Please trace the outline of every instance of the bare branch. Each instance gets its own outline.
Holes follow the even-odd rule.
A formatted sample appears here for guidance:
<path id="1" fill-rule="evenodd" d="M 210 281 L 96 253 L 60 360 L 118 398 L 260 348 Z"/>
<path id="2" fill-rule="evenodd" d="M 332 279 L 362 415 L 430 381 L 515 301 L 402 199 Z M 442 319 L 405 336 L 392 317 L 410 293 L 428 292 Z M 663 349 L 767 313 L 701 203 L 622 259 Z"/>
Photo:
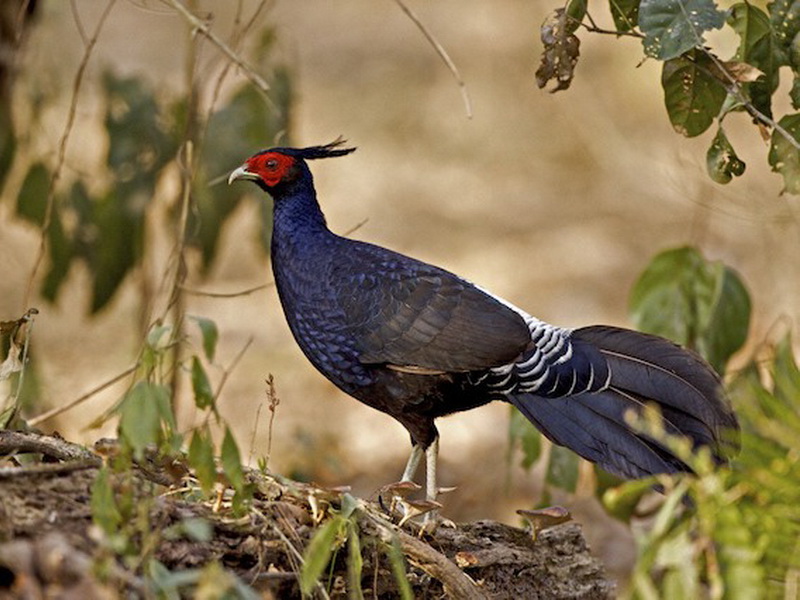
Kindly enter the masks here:
<path id="1" fill-rule="evenodd" d="M 367 522 L 373 525 L 378 531 L 378 535 L 388 541 L 393 537 L 398 541 L 403 552 L 410 561 L 435 579 L 440 580 L 451 597 L 472 600 L 484 600 L 488 597 L 469 576 L 444 555 L 428 544 L 418 539 L 380 517 L 371 510 L 361 510 Z"/>
<path id="2" fill-rule="evenodd" d="M 94 466 L 99 466 L 102 461 L 100 457 L 84 447 L 59 438 L 34 433 L 8 430 L 0 430 L 0 454 L 6 455 L 20 453 L 38 453 L 62 461 L 85 461 L 94 462 Z"/>
<path id="3" fill-rule="evenodd" d="M 395 0 L 396 3 L 416 26 L 432 46 L 450 71 L 459 87 L 465 106 L 466 114 L 467 118 L 471 119 L 473 115 L 471 104 L 471 100 L 465 83 L 462 78 L 456 66 L 445 49 L 430 32 L 411 9 L 401 0 Z"/>
<path id="4" fill-rule="evenodd" d="M 772 128 L 785 138 L 794 148 L 800 151 L 800 143 L 784 128 L 771 118 L 763 113 L 755 107 L 749 99 L 743 94 L 741 86 L 718 57 L 706 47 L 701 45 L 697 47 L 711 60 L 722 75 L 728 81 L 727 89 L 753 118 L 765 125 Z M 710 76 L 715 76 L 712 72 Z"/>

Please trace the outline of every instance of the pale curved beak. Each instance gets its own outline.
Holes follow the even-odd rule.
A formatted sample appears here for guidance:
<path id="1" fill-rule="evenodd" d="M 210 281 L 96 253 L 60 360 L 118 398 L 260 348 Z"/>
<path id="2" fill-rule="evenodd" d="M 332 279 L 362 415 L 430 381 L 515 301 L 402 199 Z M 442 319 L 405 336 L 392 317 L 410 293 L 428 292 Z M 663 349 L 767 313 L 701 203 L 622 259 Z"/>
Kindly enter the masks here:
<path id="1" fill-rule="evenodd" d="M 232 184 L 235 180 L 258 180 L 259 176 L 255 174 L 248 171 L 244 165 L 239 167 L 230 173 L 228 180 L 228 185 Z"/>

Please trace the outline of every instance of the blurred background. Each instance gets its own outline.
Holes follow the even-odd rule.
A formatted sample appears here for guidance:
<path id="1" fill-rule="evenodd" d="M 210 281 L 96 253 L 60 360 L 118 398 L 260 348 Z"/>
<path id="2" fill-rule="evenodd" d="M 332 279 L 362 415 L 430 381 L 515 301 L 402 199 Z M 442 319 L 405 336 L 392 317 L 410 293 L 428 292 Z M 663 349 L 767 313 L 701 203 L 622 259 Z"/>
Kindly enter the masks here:
<path id="1" fill-rule="evenodd" d="M 469 119 L 455 79 L 414 24 L 394 1 L 270 2 L 245 37 L 234 44 L 229 35 L 260 3 L 186 3 L 262 73 L 283 72 L 288 82 L 285 138 L 295 145 L 319 145 L 342 135 L 359 150 L 349 157 L 313 163 L 318 191 L 331 228 L 403 252 L 454 271 L 548 322 L 568 327 L 600 323 L 628 326 L 627 298 L 638 275 L 658 251 L 691 243 L 737 270 L 749 287 L 754 305 L 751 339 L 759 343 L 778 322 L 798 320 L 800 288 L 800 206 L 796 198 L 781 195 L 782 179 L 768 170 L 767 146 L 743 114 L 726 120 L 730 139 L 748 168 L 743 178 L 723 187 L 706 175 L 705 152 L 714 132 L 689 140 L 674 133 L 663 107 L 659 63 L 645 60 L 639 40 L 584 34 L 575 80 L 570 89 L 553 95 L 537 88 L 533 77 L 541 54 L 538 27 L 557 4 L 517 1 L 482 3 L 407 1 L 457 65 L 472 102 Z M 39 390 L 31 416 L 67 403 L 128 368 L 137 357 L 143 334 L 142 289 L 154 305 L 165 302 L 162 276 L 170 263 L 169 222 L 179 204 L 180 170 L 176 164 L 159 173 L 146 216 L 148 254 L 105 305 L 92 316 L 92 282 L 85 264 L 72 263 L 53 303 L 36 296 L 48 264 L 35 270 L 32 296 L 28 291 L 41 239 L 39 227 L 19 217 L 16 203 L 32 163 L 55 165 L 82 59 L 107 2 L 38 2 L 18 59 L 11 107 L 19 143 L 0 206 L 0 320 L 17 319 L 31 305 L 39 309 L 31 344 Z M 410 446 L 402 426 L 342 395 L 309 365 L 292 340 L 272 287 L 225 298 L 186 294 L 185 312 L 214 320 L 221 332 L 214 365 L 208 370 L 214 385 L 252 339 L 226 380 L 217 404 L 252 465 L 268 450 L 270 417 L 265 380 L 272 373 L 279 401 L 274 418 L 268 467 L 278 472 L 328 485 L 349 485 L 362 497 L 399 478 Z M 232 68 L 219 80 L 228 62 L 214 44 L 196 35 L 168 2 L 118 0 L 107 15 L 83 73 L 59 187 L 81 179 L 91 192 L 114 185 L 104 166 L 109 145 L 105 126 L 104 73 L 138 78 L 165 103 L 183 97 L 191 84 L 203 106 L 222 106 L 247 80 L 242 69 Z M 459 488 L 444 498 L 445 515 L 455 520 L 490 518 L 519 523 L 514 511 L 537 503 L 541 474 L 524 472 L 508 448 L 508 407 L 496 404 L 441 420 L 440 483 Z M 234 295 L 271 281 L 271 272 L 259 240 L 262 205 L 271 201 L 249 189 L 221 229 L 213 260 L 204 272 L 199 251 L 189 250 L 187 289 Z M 560 498 L 581 521 L 592 546 L 615 575 L 623 574 L 635 555 L 629 529 L 608 519 L 589 494 L 574 498 Z M 96 430 L 87 426 L 124 392 L 124 381 L 39 426 L 85 444 L 114 433 L 113 421 Z M 205 146 L 224 144 L 233 161 L 208 175 L 208 186 L 224 186 L 220 178 L 259 147 L 273 146 L 275 136 L 250 127 L 236 159 L 236 141 L 215 139 L 211 128 Z M 192 402 L 187 388 L 182 424 L 192 426 Z M 126 238 L 124 230 L 96 233 Z M 268 31 L 268 58 L 262 49 Z"/>

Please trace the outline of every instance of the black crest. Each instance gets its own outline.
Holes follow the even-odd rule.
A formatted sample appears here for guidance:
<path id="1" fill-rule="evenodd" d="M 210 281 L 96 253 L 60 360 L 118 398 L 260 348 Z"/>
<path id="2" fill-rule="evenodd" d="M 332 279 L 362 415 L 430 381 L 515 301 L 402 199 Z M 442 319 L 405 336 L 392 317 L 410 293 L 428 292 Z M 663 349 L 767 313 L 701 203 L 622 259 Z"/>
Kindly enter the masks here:
<path id="1" fill-rule="evenodd" d="M 347 141 L 343 138 L 339 137 L 334 141 L 324 145 L 301 148 L 284 148 L 280 147 L 267 150 L 263 152 L 277 152 L 294 157 L 308 160 L 325 158 L 343 156 L 351 153 L 355 151 L 356 147 L 342 147 Z"/>

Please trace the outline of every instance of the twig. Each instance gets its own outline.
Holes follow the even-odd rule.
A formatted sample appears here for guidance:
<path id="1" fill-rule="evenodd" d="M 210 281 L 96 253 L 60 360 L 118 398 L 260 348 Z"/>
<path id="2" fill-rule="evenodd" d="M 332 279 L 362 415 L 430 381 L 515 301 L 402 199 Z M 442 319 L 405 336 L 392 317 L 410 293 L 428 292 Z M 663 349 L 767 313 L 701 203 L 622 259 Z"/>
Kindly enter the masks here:
<path id="1" fill-rule="evenodd" d="M 270 420 L 269 418 L 268 432 L 267 449 L 265 463 L 268 467 L 271 454 L 273 435 L 273 427 L 276 414 L 276 410 L 280 402 L 274 383 L 274 376 L 270 373 L 266 379 L 267 387 L 266 393 L 269 400 Z"/>
<path id="2" fill-rule="evenodd" d="M 256 292 L 266 289 L 275 285 L 274 280 L 263 284 L 236 292 L 212 292 L 181 286 L 182 291 L 190 295 L 218 298 L 231 298 L 249 295 Z M 342 235 L 349 236 L 367 223 L 369 219 L 365 218 L 344 232 Z"/>
<path id="3" fill-rule="evenodd" d="M 487 596 L 470 577 L 445 556 L 429 545 L 367 510 L 362 510 L 361 514 L 365 516 L 367 521 L 377 529 L 381 537 L 389 540 L 393 537 L 397 539 L 404 554 L 422 570 L 442 583 L 449 597 L 470 600 L 486 600 Z"/>
<path id="4" fill-rule="evenodd" d="M 344 236 L 348 236 L 350 235 L 359 229 L 363 226 L 368 222 L 369 218 L 366 218 L 361 221 L 357 223 L 349 229 L 345 231 L 342 235 Z"/>
<path id="5" fill-rule="evenodd" d="M 231 45 L 238 51 L 240 42 L 244 39 L 249 31 L 255 23 L 258 17 L 267 5 L 267 0 L 261 0 L 246 23 L 239 28 L 242 10 L 242 3 L 238 2 L 236 13 L 234 19 L 234 31 L 231 37 Z M 212 115 L 221 92 L 223 84 L 228 74 L 233 63 L 227 62 L 219 74 L 216 82 L 208 108 L 208 114 Z M 201 140 L 205 140 L 206 133 L 211 119 L 206 118 L 204 125 Z M 213 181 L 208 183 L 213 186 Z"/>
<path id="6" fill-rule="evenodd" d="M 117 375 L 94 388 L 68 403 L 50 410 L 37 416 L 27 420 L 28 425 L 33 427 L 51 418 L 61 414 L 77 406 L 136 371 L 139 367 L 141 363 L 137 363 Z"/>
<path id="7" fill-rule="evenodd" d="M 0 468 L 0 480 L 13 478 L 23 476 L 52 475 L 69 473 L 77 471 L 98 468 L 99 462 L 92 460 L 79 460 L 60 463 L 42 463 L 25 466 L 15 467 L 4 467 Z"/>
<path id="8" fill-rule="evenodd" d="M 80 18 L 80 16 L 77 5 L 76 0 L 70 0 L 70 7 L 77 30 L 82 41 L 85 47 L 88 43 L 88 38 Z"/>
<path id="9" fill-rule="evenodd" d="M 267 283 L 251 288 L 236 292 L 224 293 L 226 292 L 211 292 L 189 288 L 185 286 L 181 286 L 181 290 L 186 293 L 192 295 L 219 298 L 230 298 L 248 295 L 253 293 L 273 286 L 275 281 L 272 281 Z"/>
<path id="10" fill-rule="evenodd" d="M 74 123 L 77 112 L 78 97 L 87 65 L 99 37 L 100 32 L 116 0 L 109 0 L 99 19 L 92 36 L 89 40 L 78 68 L 73 83 L 72 95 L 66 124 L 60 141 L 56 165 L 47 192 L 45 213 L 41 229 L 40 241 L 29 279 L 24 299 L 24 306 L 28 306 L 37 273 L 43 260 L 47 242 L 47 234 L 50 228 L 55 200 L 55 191 L 65 162 L 67 145 Z"/>
<path id="11" fill-rule="evenodd" d="M 247 461 L 246 465 L 250 466 L 252 463 L 253 456 L 255 452 L 255 440 L 261 415 L 264 403 L 260 402 L 257 408 L 252 430 L 251 435 Z"/>
<path id="12" fill-rule="evenodd" d="M 67 470 L 88 468 L 92 467 L 99 468 L 103 463 L 102 457 L 84 447 L 59 438 L 30 432 L 6 430 L 0 430 L 0 455 L 25 454 L 41 454 L 72 465 L 72 467 L 63 467 Z M 148 465 L 136 463 L 135 467 L 142 476 L 150 481 L 159 485 L 168 486 L 172 484 L 173 480 L 162 473 L 152 469 Z M 14 474 L 11 470 L 7 470 L 7 477 Z M 42 469 L 42 473 L 47 472 L 46 468 Z M 82 465 L 87 462 L 87 466 Z"/>
<path id="13" fill-rule="evenodd" d="M 737 80 L 733 77 L 725 66 L 716 55 L 701 44 L 697 47 L 713 62 L 715 66 L 728 81 L 728 92 L 735 96 L 736 100 L 739 101 L 751 116 L 765 125 L 772 128 L 785 138 L 796 150 L 800 151 L 800 142 L 790 133 L 778 123 L 760 111 L 745 97 Z M 710 76 L 718 79 L 713 73 L 709 73 Z"/>
<path id="14" fill-rule="evenodd" d="M 285 544 L 291 551 L 290 556 L 293 556 L 299 563 L 298 567 L 305 563 L 302 556 L 285 534 L 277 525 L 277 523 L 273 521 L 272 526 L 274 530 Z M 330 597 L 325 588 L 320 581 L 316 581 L 316 588 L 324 600 L 330 600 Z M 299 568 L 295 567 L 295 571 L 299 574 L 300 570 Z"/>
<path id="15" fill-rule="evenodd" d="M 613 35 L 618 37 L 622 36 L 633 37 L 639 39 L 644 39 L 645 35 L 633 30 L 624 31 L 604 29 L 593 24 L 589 25 L 581 22 L 580 25 L 584 27 L 588 32 L 607 35 Z"/>
<path id="16" fill-rule="evenodd" d="M 269 84 L 232 49 L 209 28 L 208 24 L 200 19 L 195 15 L 179 0 L 163 0 L 180 13 L 191 25 L 196 31 L 202 34 L 208 39 L 235 64 L 243 71 L 245 75 L 262 93 L 269 100 L 267 93 L 270 89 Z"/>
<path id="17" fill-rule="evenodd" d="M 586 10 L 585 17 L 589 20 L 590 24 L 588 25 L 568 15 L 567 18 L 581 26 L 582 26 L 588 31 L 594 33 L 609 35 L 634 37 L 640 39 L 645 39 L 644 35 L 637 31 L 632 30 L 628 31 L 610 30 L 599 27 L 594 20 L 590 13 Z"/>
<path id="18" fill-rule="evenodd" d="M 465 105 L 466 115 L 470 120 L 473 116 L 470 97 L 466 85 L 461 76 L 456 66 L 445 49 L 438 41 L 428 30 L 413 11 L 401 0 L 395 0 L 396 3 L 416 26 L 432 46 L 450 71 L 459 87 Z"/>
<path id="19" fill-rule="evenodd" d="M 225 384 L 232 371 L 233 371 L 240 361 L 247 350 L 255 339 L 251 336 L 247 341 L 228 366 L 228 367 L 224 369 L 217 388 L 214 395 L 214 402 L 218 399 Z"/>

